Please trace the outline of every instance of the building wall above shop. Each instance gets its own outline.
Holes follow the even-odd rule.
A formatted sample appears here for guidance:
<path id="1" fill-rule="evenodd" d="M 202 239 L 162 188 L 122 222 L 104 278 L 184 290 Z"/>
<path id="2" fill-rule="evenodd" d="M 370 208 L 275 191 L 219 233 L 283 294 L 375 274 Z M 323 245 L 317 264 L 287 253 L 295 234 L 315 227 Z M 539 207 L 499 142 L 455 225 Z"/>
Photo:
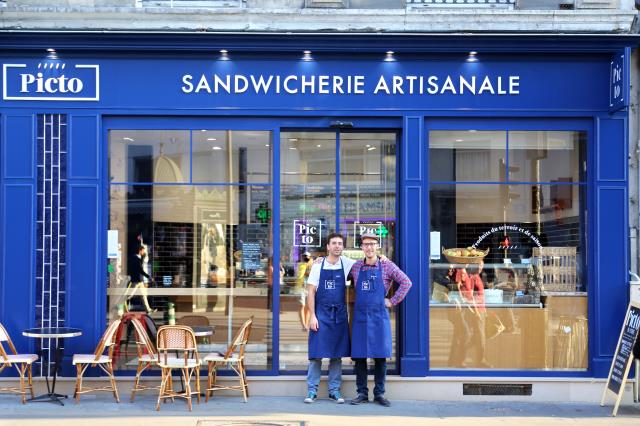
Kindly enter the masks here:
<path id="1" fill-rule="evenodd" d="M 637 12 L 631 7 L 617 8 L 566 10 L 521 10 L 517 9 L 456 7 L 448 8 L 398 8 L 402 0 L 377 0 L 373 3 L 363 0 L 354 0 L 353 4 L 364 9 L 301 8 L 296 0 L 274 0 L 273 7 L 264 8 L 252 7 L 253 2 L 242 3 L 242 7 L 207 8 L 161 7 L 136 7 L 145 4 L 132 0 L 96 0 L 44 2 L 39 0 L 7 0 L 7 7 L 0 8 L 0 30 L 118 30 L 141 31 L 198 31 L 341 32 L 475 33 L 484 32 L 549 33 L 630 33 Z M 368 5 L 381 8 L 369 10 Z"/>

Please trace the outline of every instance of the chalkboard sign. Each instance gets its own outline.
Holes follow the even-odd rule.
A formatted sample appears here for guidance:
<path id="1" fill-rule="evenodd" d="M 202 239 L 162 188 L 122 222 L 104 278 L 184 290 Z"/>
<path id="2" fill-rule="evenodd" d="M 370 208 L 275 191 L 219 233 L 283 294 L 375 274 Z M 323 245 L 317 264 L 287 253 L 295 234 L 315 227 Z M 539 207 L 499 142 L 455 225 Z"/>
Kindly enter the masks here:
<path id="1" fill-rule="evenodd" d="M 612 393 L 616 399 L 612 416 L 616 415 L 622 396 L 628 374 L 634 359 L 634 347 L 639 337 L 640 327 L 640 303 L 632 301 L 629 305 L 622 328 L 619 339 L 613 359 L 605 390 L 604 390 L 601 402 L 602 407 L 608 392 Z"/>
<path id="2" fill-rule="evenodd" d="M 261 256 L 261 248 L 259 243 L 255 242 L 250 242 L 246 243 L 242 243 L 242 269 L 247 270 L 261 270 L 261 264 L 260 260 Z"/>

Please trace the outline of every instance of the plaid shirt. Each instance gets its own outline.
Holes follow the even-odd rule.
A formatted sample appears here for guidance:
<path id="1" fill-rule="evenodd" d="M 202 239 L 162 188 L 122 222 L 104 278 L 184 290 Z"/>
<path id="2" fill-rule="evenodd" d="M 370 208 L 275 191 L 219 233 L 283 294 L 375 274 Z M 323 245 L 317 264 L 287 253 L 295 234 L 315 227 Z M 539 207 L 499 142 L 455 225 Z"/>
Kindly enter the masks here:
<path id="1" fill-rule="evenodd" d="M 395 306 L 401 302 L 406 296 L 412 285 L 412 283 L 408 276 L 394 263 L 391 261 L 386 261 L 381 263 L 382 272 L 385 289 L 385 295 L 388 294 L 393 282 L 396 282 L 399 286 L 393 297 L 390 300 L 391 304 Z M 353 266 L 350 273 L 355 287 L 360 270 L 365 270 L 378 268 L 379 258 L 375 265 L 366 265 L 363 260 L 357 261 Z"/>

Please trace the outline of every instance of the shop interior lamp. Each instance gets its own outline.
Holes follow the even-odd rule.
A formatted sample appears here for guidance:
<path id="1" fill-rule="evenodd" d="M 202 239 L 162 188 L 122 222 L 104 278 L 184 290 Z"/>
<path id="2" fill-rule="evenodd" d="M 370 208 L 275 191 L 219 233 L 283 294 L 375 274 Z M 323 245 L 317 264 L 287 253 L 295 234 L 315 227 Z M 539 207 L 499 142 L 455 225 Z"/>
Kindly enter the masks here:
<path id="1" fill-rule="evenodd" d="M 389 51 L 391 50 L 387 51 L 384 60 L 386 62 L 392 62 L 396 61 L 396 60 L 394 56 L 394 51 Z"/>
<path id="2" fill-rule="evenodd" d="M 226 49 L 222 49 L 218 52 L 220 52 L 220 60 L 224 60 L 225 61 L 230 60 L 230 58 Z"/>
<path id="3" fill-rule="evenodd" d="M 46 48 L 47 54 L 47 58 L 50 59 L 58 59 L 56 50 L 52 48 L 48 48 L 47 50 Z"/>
<path id="4" fill-rule="evenodd" d="M 304 52 L 303 50 L 303 55 L 302 60 L 305 61 L 313 61 L 313 57 L 311 55 L 311 51 L 309 50 L 305 50 Z"/>
<path id="5" fill-rule="evenodd" d="M 466 62 L 478 62 L 477 53 L 476 51 L 470 51 L 466 60 Z"/>

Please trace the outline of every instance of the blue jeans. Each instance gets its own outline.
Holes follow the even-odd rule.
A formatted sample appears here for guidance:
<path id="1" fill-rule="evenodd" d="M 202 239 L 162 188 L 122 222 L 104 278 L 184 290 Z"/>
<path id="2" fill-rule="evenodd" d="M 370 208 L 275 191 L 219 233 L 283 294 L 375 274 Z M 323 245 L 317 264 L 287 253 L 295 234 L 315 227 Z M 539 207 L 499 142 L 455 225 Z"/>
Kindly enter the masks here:
<path id="1" fill-rule="evenodd" d="M 328 386 L 329 394 L 340 391 L 342 374 L 342 358 L 331 358 L 329 363 L 328 382 Z M 317 394 L 318 387 L 320 382 L 322 359 L 320 358 L 309 359 L 309 365 L 307 379 L 308 391 Z"/>
<path id="2" fill-rule="evenodd" d="M 374 358 L 375 365 L 374 368 L 374 378 L 375 386 L 373 392 L 374 397 L 384 395 L 385 391 L 386 367 L 386 358 Z M 367 385 L 367 358 L 355 358 L 355 368 L 357 392 L 360 395 L 368 396 L 369 391 Z"/>

